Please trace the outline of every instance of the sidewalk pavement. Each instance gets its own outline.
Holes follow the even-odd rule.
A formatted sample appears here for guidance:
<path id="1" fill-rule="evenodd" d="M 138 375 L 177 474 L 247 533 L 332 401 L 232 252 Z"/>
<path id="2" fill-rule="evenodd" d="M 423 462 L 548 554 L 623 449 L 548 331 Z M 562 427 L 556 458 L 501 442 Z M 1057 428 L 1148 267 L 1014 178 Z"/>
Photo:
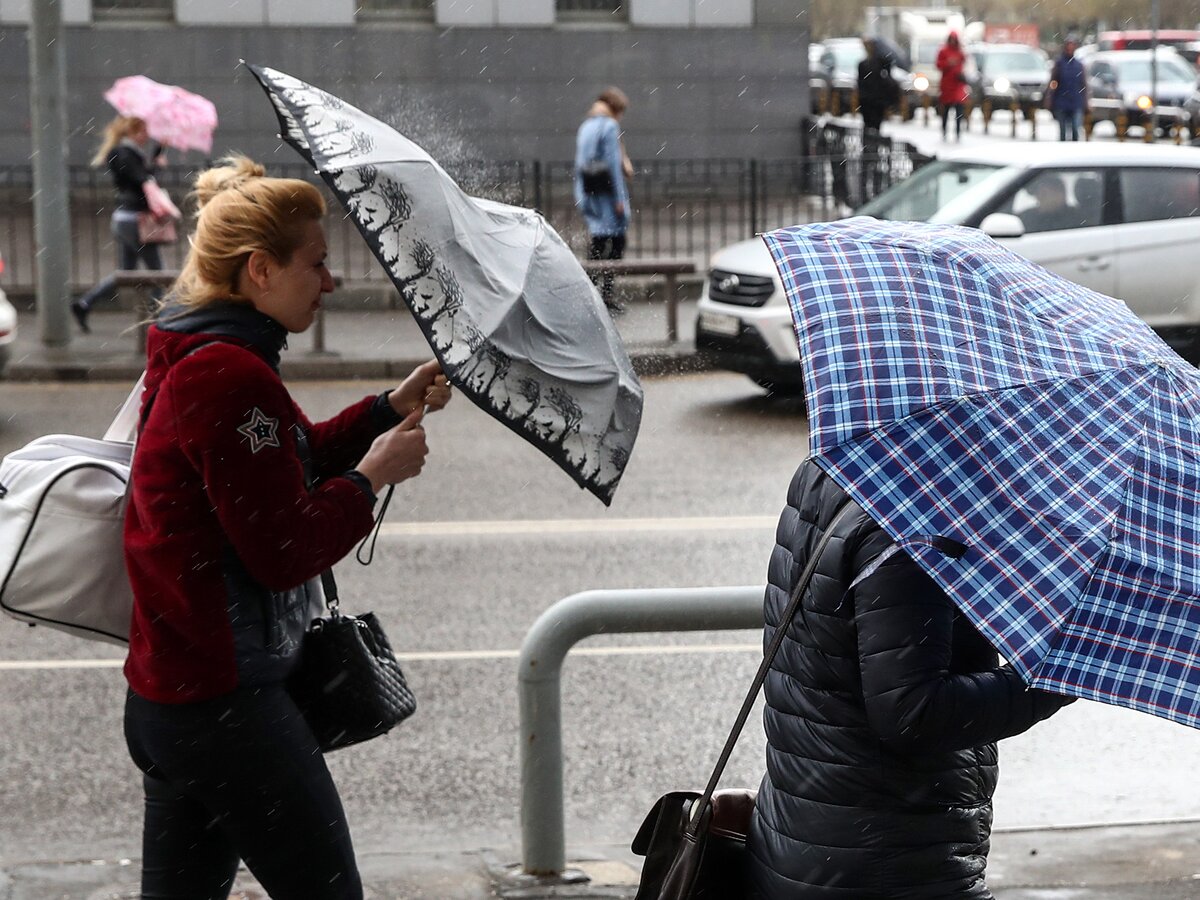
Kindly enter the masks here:
<path id="1" fill-rule="evenodd" d="M 336 307 L 323 311 L 323 345 L 316 327 L 292 338 L 281 363 L 284 380 L 363 378 L 399 381 L 416 365 L 432 358 L 432 352 L 407 309 L 348 309 Z M 144 354 L 140 351 L 137 316 L 132 310 L 97 308 L 89 319 L 92 334 L 82 335 L 71 318 L 71 340 L 67 347 L 53 348 L 42 345 L 36 314 L 25 312 L 18 314 L 18 333 L 4 377 L 11 381 L 134 381 L 144 368 Z M 706 367 L 694 350 L 695 300 L 680 300 L 678 311 L 678 340 L 668 341 L 666 301 L 636 299 L 615 316 L 615 323 L 638 373 L 648 375 L 697 370 Z"/>
<path id="2" fill-rule="evenodd" d="M 998 832 L 993 837 L 988 880 L 997 900 L 1194 900 L 1200 896 L 1200 820 L 1178 822 Z M 574 884 L 520 877 L 516 850 L 505 853 L 492 850 L 413 853 L 370 853 L 359 856 L 367 900 L 535 900 L 539 898 L 633 898 L 640 860 L 620 845 L 570 855 L 568 872 L 587 875 L 590 880 Z M 28 862 L 0 868 L 0 900 L 132 900 L 138 896 L 138 860 L 85 860 Z M 233 900 L 268 900 L 262 889 L 243 871 L 234 887 Z"/>

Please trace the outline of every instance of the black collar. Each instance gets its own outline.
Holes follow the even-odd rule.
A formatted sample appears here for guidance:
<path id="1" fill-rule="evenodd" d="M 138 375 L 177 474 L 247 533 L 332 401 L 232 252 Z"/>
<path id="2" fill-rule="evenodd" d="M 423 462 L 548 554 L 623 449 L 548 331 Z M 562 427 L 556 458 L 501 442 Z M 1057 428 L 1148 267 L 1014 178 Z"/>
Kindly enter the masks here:
<path id="1" fill-rule="evenodd" d="M 265 314 L 260 312 L 247 302 L 221 301 L 193 309 L 169 300 L 159 313 L 155 324 L 160 330 L 174 333 L 226 335 L 244 341 L 257 349 L 274 370 L 278 373 L 281 352 L 286 346 L 288 332 L 280 323 Z"/>

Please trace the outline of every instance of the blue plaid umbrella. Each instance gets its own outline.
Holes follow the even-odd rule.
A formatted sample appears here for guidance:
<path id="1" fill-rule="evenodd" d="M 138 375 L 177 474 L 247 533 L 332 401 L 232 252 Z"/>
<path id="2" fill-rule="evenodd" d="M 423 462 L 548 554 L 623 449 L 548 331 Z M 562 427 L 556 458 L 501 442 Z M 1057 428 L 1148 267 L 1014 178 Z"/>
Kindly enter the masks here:
<path id="1" fill-rule="evenodd" d="M 1200 376 L 1120 302 L 1066 281 L 1004 249 L 976 229 L 858 219 L 775 231 L 764 236 L 787 288 L 803 361 L 812 456 L 930 575 L 1032 686 L 1139 709 L 1198 728 L 1200 719 Z"/>

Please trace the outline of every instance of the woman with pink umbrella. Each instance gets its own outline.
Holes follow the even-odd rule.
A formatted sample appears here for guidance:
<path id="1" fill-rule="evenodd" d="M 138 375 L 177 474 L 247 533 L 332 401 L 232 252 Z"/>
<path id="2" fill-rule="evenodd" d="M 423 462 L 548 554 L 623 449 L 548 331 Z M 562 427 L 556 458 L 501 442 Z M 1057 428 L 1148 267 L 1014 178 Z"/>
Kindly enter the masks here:
<path id="1" fill-rule="evenodd" d="M 148 270 L 161 270 L 162 264 L 158 243 L 149 239 L 149 235 L 139 228 L 139 220 L 152 213 L 147 196 L 147 186 L 154 183 L 154 173 L 161 158 L 159 148 L 151 142 L 145 121 L 138 117 L 118 115 L 106 126 L 104 139 L 92 161 L 93 166 L 106 166 L 112 177 L 116 193 L 116 203 L 111 220 L 111 230 L 116 242 L 118 270 L 135 269 L 140 261 Z M 115 275 L 109 275 L 71 305 L 72 312 L 84 334 L 89 332 L 88 318 L 95 302 L 113 297 L 116 289 Z"/>
<path id="2" fill-rule="evenodd" d="M 118 269 L 135 269 L 140 261 L 149 271 L 163 268 L 158 244 L 175 241 L 174 223 L 181 214 L 155 180 L 155 169 L 162 164 L 161 148 L 168 146 L 184 151 L 193 149 L 211 153 L 213 132 L 218 122 L 215 108 L 209 100 L 175 86 L 163 85 L 141 75 L 118 79 L 104 96 L 119 113 L 107 126 L 103 142 L 91 164 L 109 168 L 118 198 L 112 217 L 112 232 L 116 240 Z M 89 332 L 88 319 L 94 303 L 115 295 L 115 277 L 110 275 L 73 303 L 71 309 L 83 332 Z"/>

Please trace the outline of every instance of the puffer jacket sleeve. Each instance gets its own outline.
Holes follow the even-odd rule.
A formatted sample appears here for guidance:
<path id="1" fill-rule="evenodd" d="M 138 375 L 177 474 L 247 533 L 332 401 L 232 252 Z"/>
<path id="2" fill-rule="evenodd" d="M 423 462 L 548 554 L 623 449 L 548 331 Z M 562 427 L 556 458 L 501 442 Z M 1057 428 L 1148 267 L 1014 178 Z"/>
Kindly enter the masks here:
<path id="1" fill-rule="evenodd" d="M 885 743 L 902 752 L 942 752 L 965 749 L 1022 733 L 1069 702 L 1070 698 L 1027 687 L 1019 675 L 1007 665 L 972 673 L 954 673 L 951 669 L 955 612 L 952 601 L 906 554 L 896 553 L 854 589 L 853 596 L 864 698 L 869 725 Z"/>

